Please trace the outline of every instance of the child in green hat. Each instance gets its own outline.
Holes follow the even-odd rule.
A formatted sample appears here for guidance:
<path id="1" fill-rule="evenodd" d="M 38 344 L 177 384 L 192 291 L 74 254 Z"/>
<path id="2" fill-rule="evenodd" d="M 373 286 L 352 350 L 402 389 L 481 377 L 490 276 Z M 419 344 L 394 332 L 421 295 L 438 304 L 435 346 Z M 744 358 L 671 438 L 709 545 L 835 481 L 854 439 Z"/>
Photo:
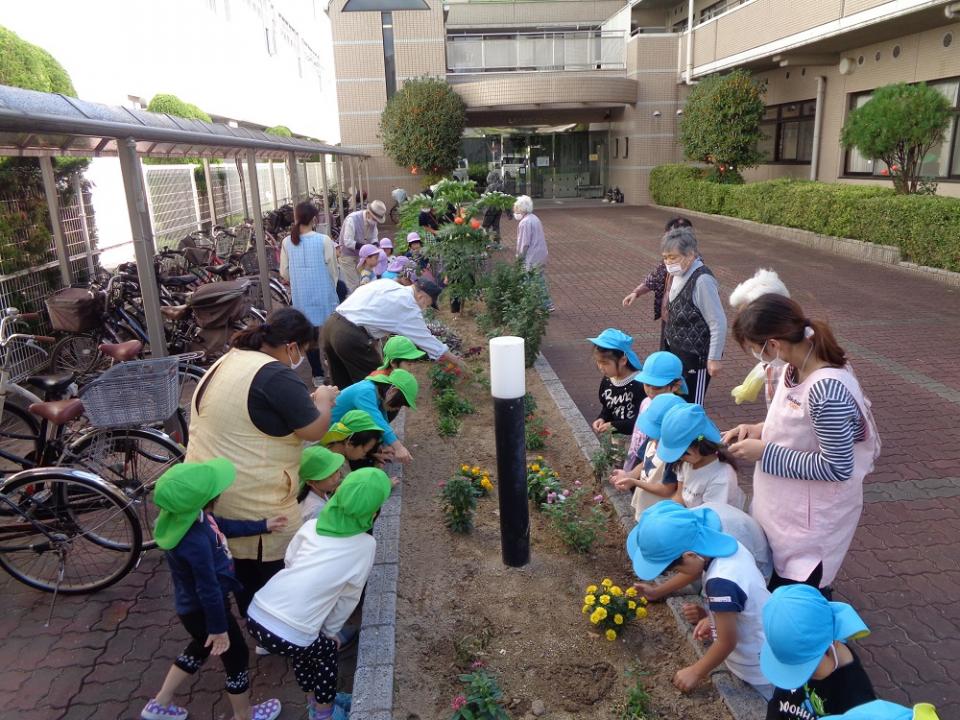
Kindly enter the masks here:
<path id="1" fill-rule="evenodd" d="M 407 337 L 400 335 L 391 336 L 383 345 L 383 364 L 367 377 L 378 375 L 389 375 L 393 370 L 404 368 L 404 363 L 420 360 L 426 356 L 425 352 L 421 350 Z"/>
<path id="2" fill-rule="evenodd" d="M 350 410 L 343 415 L 339 421 L 332 423 L 328 431 L 321 440 L 321 444 L 331 451 L 343 455 L 350 464 L 352 469 L 371 465 L 380 461 L 379 452 L 385 430 L 374 421 L 373 417 L 368 412 L 361 410 Z"/>
<path id="3" fill-rule="evenodd" d="M 296 682 L 308 696 L 308 719 L 313 720 L 339 720 L 346 717 L 339 705 L 334 706 L 338 671 L 338 633 L 357 606 L 374 562 L 376 539 L 367 533 L 382 505 L 390 495 L 391 483 L 384 471 L 374 468 L 365 468 L 349 473 L 315 519 L 304 523 L 287 548 L 284 569 L 275 575 L 256 593 L 249 608 L 247 628 L 258 644 L 271 653 L 292 658 Z"/>
<path id="4" fill-rule="evenodd" d="M 241 586 L 235 577 L 226 537 L 256 536 L 286 527 L 287 517 L 278 517 L 262 520 L 239 520 L 215 519 L 210 510 L 216 498 L 235 481 L 235 467 L 227 459 L 215 458 L 203 463 L 182 463 L 171 467 L 158 479 L 154 492 L 154 502 L 160 510 L 155 523 L 154 536 L 159 547 L 165 551 L 174 587 L 176 612 L 192 640 L 171 666 L 160 690 L 141 712 L 142 720 L 185 720 L 189 714 L 186 709 L 173 704 L 172 699 L 178 687 L 198 670 L 210 654 L 220 656 L 226 673 L 226 688 L 235 720 L 274 720 L 281 711 L 280 702 L 274 698 L 254 706 L 250 705 L 247 644 L 230 608 L 229 593 Z"/>
<path id="5" fill-rule="evenodd" d="M 389 375 L 372 376 L 344 388 L 338 396 L 331 412 L 331 424 L 337 423 L 351 410 L 362 410 L 368 413 L 383 431 L 383 441 L 392 451 L 394 461 L 407 464 L 413 458 L 397 437 L 390 425 L 386 415 L 392 411 L 398 411 L 404 407 L 415 409 L 418 392 L 418 382 L 412 374 L 402 369 L 396 369 Z"/>
<path id="6" fill-rule="evenodd" d="M 314 445 L 306 448 L 302 453 L 299 474 L 301 489 L 306 492 L 300 503 L 301 516 L 304 522 L 316 518 L 330 497 L 335 491 L 341 482 L 341 469 L 345 461 L 345 456 L 320 445 Z"/>

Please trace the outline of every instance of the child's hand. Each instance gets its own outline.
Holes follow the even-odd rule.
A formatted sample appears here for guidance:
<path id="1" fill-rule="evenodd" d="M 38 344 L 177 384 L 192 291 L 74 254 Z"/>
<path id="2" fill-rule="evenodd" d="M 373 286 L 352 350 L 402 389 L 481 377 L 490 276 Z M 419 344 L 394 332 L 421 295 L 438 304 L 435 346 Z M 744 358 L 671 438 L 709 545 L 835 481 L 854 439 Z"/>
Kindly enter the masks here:
<path id="1" fill-rule="evenodd" d="M 693 632 L 694 639 L 703 642 L 713 639 L 713 626 L 709 617 L 705 617 L 698 622 Z"/>
<path id="2" fill-rule="evenodd" d="M 655 602 L 661 600 L 661 594 L 657 586 L 652 583 L 640 582 L 634 583 L 633 587 L 637 590 L 638 594 L 645 598 L 650 602 Z"/>
<path id="3" fill-rule="evenodd" d="M 673 678 L 673 683 L 682 693 L 689 693 L 693 691 L 703 678 L 700 674 L 693 666 L 689 666 L 678 671 Z"/>
<path id="4" fill-rule="evenodd" d="M 395 488 L 399 485 L 401 481 L 398 477 L 390 477 L 391 488 Z"/>
<path id="5" fill-rule="evenodd" d="M 612 427 L 611 423 L 603 421 L 603 420 L 599 418 L 593 422 L 592 427 L 595 432 L 599 434 L 607 431 Z"/>
<path id="6" fill-rule="evenodd" d="M 613 470 L 608 482 L 618 490 L 626 490 L 633 486 L 632 479 L 627 472 L 621 469 Z"/>
<path id="7" fill-rule="evenodd" d="M 684 603 L 682 607 L 682 612 L 683 616 L 691 625 L 695 625 L 708 615 L 705 610 L 701 605 L 694 603 Z"/>
<path id="8" fill-rule="evenodd" d="M 284 516 L 277 516 L 266 520 L 266 525 L 268 532 L 274 532 L 282 530 L 288 525 L 288 519 Z"/>
<path id="9" fill-rule="evenodd" d="M 227 632 L 216 634 L 209 634 L 204 647 L 211 647 L 211 655 L 220 656 L 230 648 L 230 642 Z"/>

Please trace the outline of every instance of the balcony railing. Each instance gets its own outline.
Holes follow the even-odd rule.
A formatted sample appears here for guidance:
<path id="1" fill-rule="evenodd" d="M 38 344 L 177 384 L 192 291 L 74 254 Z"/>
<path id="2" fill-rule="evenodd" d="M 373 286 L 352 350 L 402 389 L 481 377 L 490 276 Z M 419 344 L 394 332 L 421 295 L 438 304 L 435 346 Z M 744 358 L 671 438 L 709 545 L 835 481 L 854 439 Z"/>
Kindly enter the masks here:
<path id="1" fill-rule="evenodd" d="M 604 70 L 624 70 L 624 32 L 592 30 L 588 31 L 503 33 L 453 34 L 446 36 L 448 73 L 454 74 Z"/>

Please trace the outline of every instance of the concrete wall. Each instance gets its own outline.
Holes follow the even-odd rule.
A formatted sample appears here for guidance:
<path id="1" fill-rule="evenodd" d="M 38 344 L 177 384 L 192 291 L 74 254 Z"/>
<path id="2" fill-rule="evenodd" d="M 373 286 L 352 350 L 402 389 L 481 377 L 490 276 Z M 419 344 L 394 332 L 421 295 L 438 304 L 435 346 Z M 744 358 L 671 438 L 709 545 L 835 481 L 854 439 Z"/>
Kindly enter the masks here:
<path id="1" fill-rule="evenodd" d="M 469 29 L 507 27 L 513 28 L 528 25 L 599 25 L 625 5 L 624 0 L 558 0 L 551 2 L 534 1 L 526 2 L 448 2 L 450 8 L 446 27 L 454 29 Z"/>

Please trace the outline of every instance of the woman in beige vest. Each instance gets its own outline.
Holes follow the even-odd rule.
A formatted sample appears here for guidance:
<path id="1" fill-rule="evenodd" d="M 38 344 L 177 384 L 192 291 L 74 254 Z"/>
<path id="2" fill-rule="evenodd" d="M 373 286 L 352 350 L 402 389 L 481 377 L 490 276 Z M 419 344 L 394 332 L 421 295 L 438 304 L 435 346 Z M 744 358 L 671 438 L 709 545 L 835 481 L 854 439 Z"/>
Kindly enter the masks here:
<path id="1" fill-rule="evenodd" d="M 230 544 L 235 563 L 236 578 L 245 586 L 235 594 L 243 615 L 252 597 L 282 566 L 286 546 L 301 524 L 297 503 L 298 471 L 303 443 L 320 441 L 329 428 L 332 405 L 339 391 L 333 387 L 319 387 L 311 394 L 295 370 L 304 361 L 308 348 L 316 342 L 316 329 L 302 313 L 292 308 L 283 308 L 272 313 L 265 324 L 239 332 L 232 341 L 232 349 L 209 369 L 197 389 L 193 399 L 187 462 L 202 462 L 218 456 L 230 460 L 237 469 L 236 482 L 217 499 L 216 512 L 221 517 L 238 520 L 282 516 L 289 522 L 284 530 L 257 536 L 232 539 Z"/>

